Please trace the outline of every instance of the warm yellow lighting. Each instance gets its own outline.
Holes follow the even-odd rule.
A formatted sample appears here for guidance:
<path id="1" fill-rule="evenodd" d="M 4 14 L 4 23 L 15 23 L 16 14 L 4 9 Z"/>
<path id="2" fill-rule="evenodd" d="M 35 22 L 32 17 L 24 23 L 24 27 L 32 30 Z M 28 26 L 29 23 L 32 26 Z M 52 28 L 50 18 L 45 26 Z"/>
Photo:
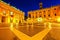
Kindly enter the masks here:
<path id="1" fill-rule="evenodd" d="M 42 22 L 44 20 L 41 18 L 37 18 L 38 23 L 39 22 Z"/>
<path id="2" fill-rule="evenodd" d="M 16 28 L 18 28 L 18 23 L 16 23 Z"/>
<path id="3" fill-rule="evenodd" d="M 10 24 L 10 29 L 13 30 L 13 23 Z"/>
<path id="4" fill-rule="evenodd" d="M 60 17 L 58 17 L 57 20 L 57 22 L 60 22 Z"/>
<path id="5" fill-rule="evenodd" d="M 27 21 L 28 23 L 32 23 L 33 21 L 33 19 L 28 18 Z"/>
<path id="6" fill-rule="evenodd" d="M 51 28 L 51 24 L 53 23 L 49 23 L 48 27 Z"/>
<path id="7" fill-rule="evenodd" d="M 7 20 L 8 23 L 10 23 L 10 17 L 8 17 Z"/>
<path id="8" fill-rule="evenodd" d="M 3 12 L 4 16 L 6 13 L 4 10 Z"/>
<path id="9" fill-rule="evenodd" d="M 13 23 L 18 23 L 20 21 L 16 18 L 14 18 L 13 21 Z"/>
<path id="10" fill-rule="evenodd" d="M 46 23 L 44 23 L 44 27 L 46 28 Z"/>
<path id="11" fill-rule="evenodd" d="M 13 15 L 13 12 L 10 12 L 10 15 Z"/>
<path id="12" fill-rule="evenodd" d="M 14 18 L 13 21 L 13 23 L 16 23 L 16 18 Z"/>
<path id="13" fill-rule="evenodd" d="M 52 18 L 49 18 L 50 21 Z"/>

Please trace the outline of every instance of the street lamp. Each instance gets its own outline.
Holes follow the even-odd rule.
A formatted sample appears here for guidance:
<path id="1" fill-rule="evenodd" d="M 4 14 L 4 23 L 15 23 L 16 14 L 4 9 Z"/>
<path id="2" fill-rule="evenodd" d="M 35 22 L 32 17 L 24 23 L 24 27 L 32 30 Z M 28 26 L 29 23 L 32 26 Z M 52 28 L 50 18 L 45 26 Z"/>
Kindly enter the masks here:
<path id="1" fill-rule="evenodd" d="M 43 18 L 37 18 L 38 23 L 39 22 L 42 22 L 43 20 Z"/>
<path id="2" fill-rule="evenodd" d="M 60 17 L 58 17 L 57 20 L 57 22 L 60 22 Z"/>

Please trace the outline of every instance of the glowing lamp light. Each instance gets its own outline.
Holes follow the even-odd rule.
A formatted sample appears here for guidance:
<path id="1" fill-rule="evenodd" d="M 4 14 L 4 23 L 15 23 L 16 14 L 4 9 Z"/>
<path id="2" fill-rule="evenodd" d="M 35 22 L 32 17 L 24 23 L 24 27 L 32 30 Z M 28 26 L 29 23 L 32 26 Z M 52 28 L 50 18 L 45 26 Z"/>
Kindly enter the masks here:
<path id="1" fill-rule="evenodd" d="M 49 18 L 50 21 L 52 18 Z"/>
<path id="2" fill-rule="evenodd" d="M 13 12 L 10 12 L 10 15 L 13 15 Z"/>
<path id="3" fill-rule="evenodd" d="M 11 23 L 10 28 L 12 31 L 13 29 L 13 23 Z"/>
<path id="4" fill-rule="evenodd" d="M 9 16 L 7 21 L 9 22 L 7 23 L 10 23 L 10 19 Z"/>
<path id="5" fill-rule="evenodd" d="M 37 18 L 38 23 L 39 22 L 42 22 L 44 20 L 41 18 Z"/>
<path id="6" fill-rule="evenodd" d="M 51 24 L 53 23 L 49 23 L 49 26 L 48 26 L 51 30 Z"/>
<path id="7" fill-rule="evenodd" d="M 58 19 L 57 17 L 57 22 L 60 22 L 60 16 Z"/>

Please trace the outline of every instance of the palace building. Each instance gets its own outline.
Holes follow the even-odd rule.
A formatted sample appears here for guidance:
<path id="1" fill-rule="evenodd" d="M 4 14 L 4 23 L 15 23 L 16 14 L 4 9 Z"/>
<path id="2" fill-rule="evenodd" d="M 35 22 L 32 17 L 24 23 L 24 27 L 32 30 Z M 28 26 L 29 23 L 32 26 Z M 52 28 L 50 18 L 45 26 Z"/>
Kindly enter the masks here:
<path id="1" fill-rule="evenodd" d="M 24 14 L 26 14 L 24 12 L 18 9 L 17 9 L 9 4 L 6 3 L 2 1 L 0 1 L 0 23 L 11 23 L 11 22 L 15 23 L 19 23 L 23 22 L 24 18 Z"/>
<path id="2" fill-rule="evenodd" d="M 33 19 L 33 21 L 36 20 L 37 18 L 45 18 L 45 21 L 51 21 L 52 18 L 52 21 L 57 21 L 55 19 L 57 16 L 60 16 L 60 5 L 57 6 L 53 6 L 49 8 L 43 8 L 43 9 L 33 10 L 33 11 L 30 11 L 28 12 L 28 19 Z M 41 5 L 41 8 L 42 8 L 42 5 Z M 42 3 L 41 3 L 42 4 Z M 40 20 L 41 20 L 41 19 Z M 35 22 L 36 22 L 36 21 Z"/>
<path id="3" fill-rule="evenodd" d="M 40 5 L 39 3 L 40 9 L 31 11 L 28 12 L 28 17 L 27 22 L 36 22 L 41 21 L 41 23 L 43 19 L 43 22 L 49 21 L 53 21 L 56 22 L 58 20 L 59 22 L 60 19 L 58 18 L 57 20 L 56 18 L 60 16 L 60 5 L 54 6 L 49 7 L 51 8 L 43 8 L 43 3 L 41 1 Z M 0 1 L 0 23 L 13 23 L 11 22 L 16 23 L 21 23 L 25 21 L 24 19 L 25 13 L 22 11 L 14 7 L 9 4 L 6 3 L 2 1 Z"/>

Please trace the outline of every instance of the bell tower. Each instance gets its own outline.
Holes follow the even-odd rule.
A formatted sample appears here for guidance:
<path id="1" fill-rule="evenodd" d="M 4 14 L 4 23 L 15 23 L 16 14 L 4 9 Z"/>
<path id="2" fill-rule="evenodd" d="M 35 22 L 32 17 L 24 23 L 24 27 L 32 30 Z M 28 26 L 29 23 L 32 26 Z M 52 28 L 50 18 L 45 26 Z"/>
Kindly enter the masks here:
<path id="1" fill-rule="evenodd" d="M 41 2 L 39 3 L 40 9 L 43 9 L 43 3 Z"/>

